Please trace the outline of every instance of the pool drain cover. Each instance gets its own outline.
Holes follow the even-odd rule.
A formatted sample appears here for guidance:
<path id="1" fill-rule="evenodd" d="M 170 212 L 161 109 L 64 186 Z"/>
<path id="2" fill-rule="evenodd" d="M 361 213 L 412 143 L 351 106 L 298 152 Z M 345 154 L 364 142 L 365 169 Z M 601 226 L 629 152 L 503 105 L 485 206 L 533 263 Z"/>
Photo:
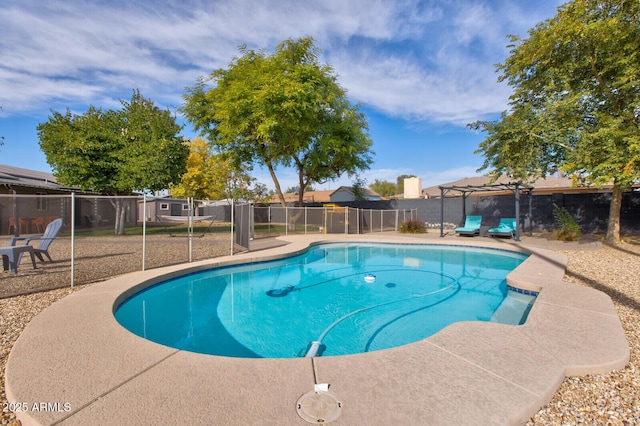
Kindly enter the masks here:
<path id="1" fill-rule="evenodd" d="M 318 392 L 312 391 L 301 396 L 297 402 L 297 411 L 299 416 L 308 422 L 317 424 L 330 422 L 335 420 L 340 416 L 342 409 L 342 403 L 334 393 L 328 391 Z"/>

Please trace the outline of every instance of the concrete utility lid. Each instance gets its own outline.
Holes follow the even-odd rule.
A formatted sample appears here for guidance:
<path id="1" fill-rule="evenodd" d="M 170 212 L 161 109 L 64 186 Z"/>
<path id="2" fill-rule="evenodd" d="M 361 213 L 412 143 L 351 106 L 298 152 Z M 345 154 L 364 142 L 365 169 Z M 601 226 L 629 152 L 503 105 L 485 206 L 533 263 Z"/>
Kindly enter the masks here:
<path id="1" fill-rule="evenodd" d="M 342 414 L 342 403 L 334 393 L 327 391 L 316 392 L 316 390 L 305 394 L 300 397 L 297 402 L 297 411 L 299 416 L 308 422 L 314 424 L 331 422 L 337 419 Z"/>

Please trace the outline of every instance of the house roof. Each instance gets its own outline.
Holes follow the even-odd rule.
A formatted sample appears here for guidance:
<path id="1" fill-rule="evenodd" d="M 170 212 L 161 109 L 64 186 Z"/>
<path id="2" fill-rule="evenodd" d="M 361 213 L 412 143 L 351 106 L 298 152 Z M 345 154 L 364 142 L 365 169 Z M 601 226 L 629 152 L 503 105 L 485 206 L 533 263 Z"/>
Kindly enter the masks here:
<path id="1" fill-rule="evenodd" d="M 475 191 L 475 195 L 482 195 L 491 191 L 482 191 L 481 187 L 493 184 L 502 184 L 515 183 L 514 179 L 502 175 L 495 182 L 491 182 L 492 176 L 479 176 L 466 178 L 436 186 L 429 187 L 422 190 L 422 194 L 427 198 L 438 198 L 442 195 L 440 187 L 454 187 L 457 189 L 469 188 L 471 193 L 471 187 Z M 601 188 L 597 188 L 592 186 L 574 186 L 571 178 L 549 176 L 545 178 L 539 178 L 531 182 L 525 183 L 533 187 L 534 194 L 556 193 L 560 192 L 567 193 L 574 192 L 603 190 L 608 191 L 612 185 L 605 185 Z M 461 192 L 450 192 L 447 196 L 460 196 Z M 505 189 L 505 192 L 512 192 Z M 495 196 L 495 190 L 492 191 Z"/>
<path id="2" fill-rule="evenodd" d="M 308 191 L 303 194 L 303 203 L 329 203 L 331 200 L 331 195 L 339 191 L 345 191 L 353 193 L 352 188 L 348 186 L 341 186 L 334 190 Z M 298 193 L 284 193 L 285 203 L 296 203 L 298 200 Z M 379 197 L 381 196 L 368 188 L 364 188 L 364 193 L 366 196 Z M 271 203 L 279 203 L 280 201 L 275 194 L 269 201 Z"/>
<path id="3" fill-rule="evenodd" d="M 308 191 L 304 193 L 303 198 L 303 203 L 326 203 L 330 202 L 330 195 L 336 190 L 323 190 L 321 191 Z M 298 201 L 298 193 L 284 193 L 283 195 L 286 203 L 294 203 Z M 276 194 L 268 202 L 275 203 L 279 203 L 280 201 Z"/>
<path id="4" fill-rule="evenodd" d="M 77 189 L 59 184 L 55 176 L 50 173 L 31 170 L 0 164 L 0 184 L 9 188 L 17 187 L 38 189 L 39 190 L 66 191 Z"/>
<path id="5" fill-rule="evenodd" d="M 368 188 L 362 188 L 363 192 L 363 195 L 371 197 L 377 197 L 382 198 L 381 196 L 374 191 Z M 332 195 L 337 192 L 341 191 L 345 191 L 350 193 L 353 194 L 353 187 L 347 186 L 341 186 L 331 193 L 331 195 Z"/>

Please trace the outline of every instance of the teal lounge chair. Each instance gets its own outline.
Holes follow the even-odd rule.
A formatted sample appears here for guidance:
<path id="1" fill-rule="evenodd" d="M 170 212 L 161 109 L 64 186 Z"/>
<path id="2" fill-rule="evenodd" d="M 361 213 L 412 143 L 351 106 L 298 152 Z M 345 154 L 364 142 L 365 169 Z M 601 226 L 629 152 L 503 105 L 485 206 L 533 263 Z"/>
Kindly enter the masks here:
<path id="1" fill-rule="evenodd" d="M 514 238 L 516 230 L 516 218 L 501 218 L 499 223 L 497 227 L 491 228 L 487 231 L 488 235 L 493 236 L 491 237 L 497 236 Z"/>
<path id="2" fill-rule="evenodd" d="M 479 235 L 482 220 L 482 216 L 467 216 L 463 227 L 456 228 L 455 230 L 456 234 L 468 236 Z"/>

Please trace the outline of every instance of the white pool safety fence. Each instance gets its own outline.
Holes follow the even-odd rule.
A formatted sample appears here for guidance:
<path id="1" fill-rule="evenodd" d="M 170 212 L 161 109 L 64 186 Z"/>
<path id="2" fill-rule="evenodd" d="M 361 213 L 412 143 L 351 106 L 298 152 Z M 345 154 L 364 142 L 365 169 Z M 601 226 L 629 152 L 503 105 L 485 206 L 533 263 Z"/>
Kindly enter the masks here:
<path id="1" fill-rule="evenodd" d="M 40 194 L 26 195 L 14 194 L 0 194 L 0 246 L 9 245 L 12 237 L 37 237 L 43 234 L 49 222 L 61 217 L 64 225 L 52 245 L 56 253 L 55 266 L 43 265 L 33 272 L 33 291 L 37 291 L 107 279 L 125 273 L 220 256 L 220 246 L 227 246 L 222 255 L 249 250 L 252 240 L 282 235 L 318 233 L 333 234 L 358 234 L 391 231 L 397 231 L 403 222 L 417 219 L 417 209 L 405 210 L 387 210 L 363 209 L 334 205 L 315 207 L 256 206 L 248 204 L 225 205 L 212 214 L 207 213 L 208 202 L 191 198 L 178 199 L 145 196 L 102 196 L 83 193 L 48 195 Z M 123 259 L 116 270 L 88 278 L 85 270 L 89 262 L 108 257 Z M 121 222 L 130 235 L 117 236 L 114 231 Z M 25 274 L 31 266 L 23 261 L 17 275 Z M 160 256 L 168 247 L 172 254 L 169 262 Z M 12 279 L 8 272 L 0 280 Z"/>

